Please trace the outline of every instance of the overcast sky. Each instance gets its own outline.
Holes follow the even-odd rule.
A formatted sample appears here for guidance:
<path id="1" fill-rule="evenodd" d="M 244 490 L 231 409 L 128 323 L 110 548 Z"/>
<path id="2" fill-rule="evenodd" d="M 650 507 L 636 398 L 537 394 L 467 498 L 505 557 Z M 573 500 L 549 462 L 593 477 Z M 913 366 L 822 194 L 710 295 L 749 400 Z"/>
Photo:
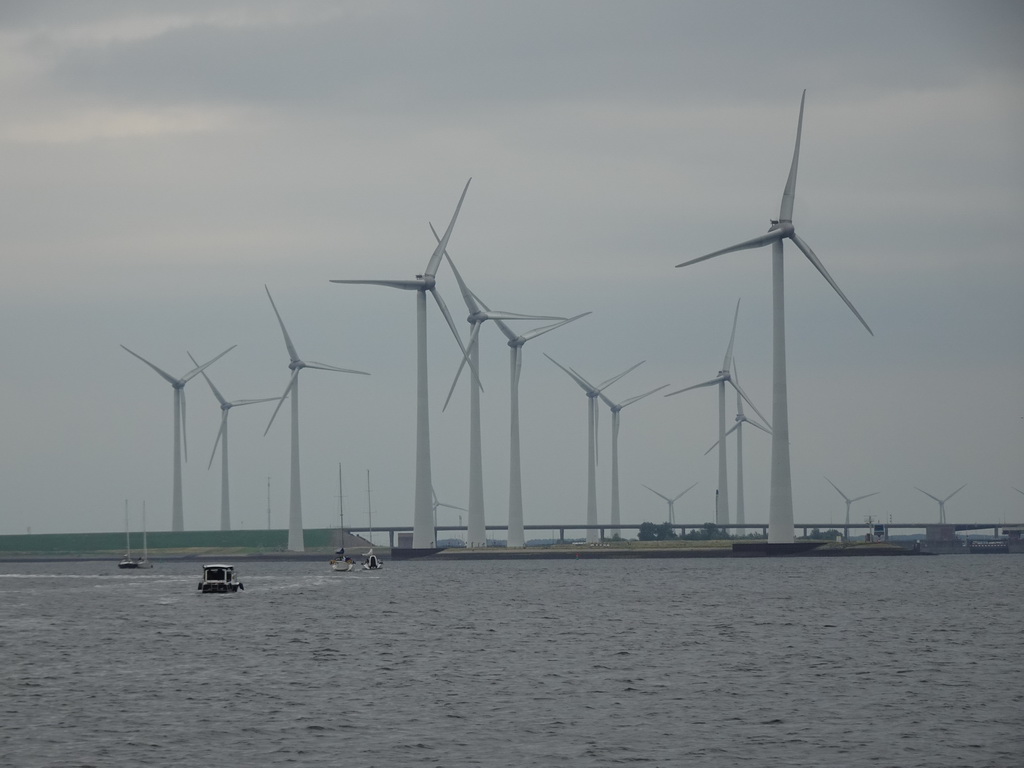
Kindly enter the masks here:
<path id="1" fill-rule="evenodd" d="M 375 525 L 411 525 L 414 475 L 415 295 L 380 287 L 331 284 L 330 279 L 409 278 L 422 271 L 435 244 L 427 224 L 446 226 L 467 178 L 473 179 L 448 249 L 470 287 L 492 308 L 532 314 L 594 314 L 526 345 L 521 390 L 525 523 L 583 523 L 586 516 L 586 397 L 542 352 L 597 382 L 646 361 L 607 392 L 621 400 L 667 383 L 675 390 L 714 377 L 722 364 L 737 299 L 741 301 L 734 356 L 742 385 L 764 414 L 771 413 L 771 249 L 733 253 L 679 270 L 675 264 L 761 234 L 776 216 L 792 153 L 801 91 L 808 90 L 794 221 L 875 334 L 872 338 L 801 253 L 787 247 L 787 339 L 795 522 L 841 522 L 846 507 L 825 476 L 851 497 L 880 492 L 854 506 L 854 520 L 938 521 L 938 505 L 914 487 L 942 497 L 968 484 L 947 506 L 950 521 L 1024 521 L 1024 393 L 1024 46 L 1024 7 L 1015 2 L 928 2 L 360 2 L 7 2 L 0 6 L 0 218 L 4 243 L 0 287 L 0 534 L 121 530 L 126 498 L 137 528 L 145 500 L 150 531 L 171 529 L 172 389 L 121 344 L 177 376 L 237 343 L 208 373 L 228 400 L 280 396 L 288 381 L 287 353 L 263 285 L 268 285 L 301 356 L 372 375 L 303 371 L 301 418 L 304 527 L 336 525 L 339 462 L 343 470 L 346 523 L 366 525 L 369 469 Z M 642 484 L 671 496 L 698 482 L 675 506 L 678 522 L 714 519 L 717 395 L 710 388 L 665 398 L 660 392 L 623 410 L 620 440 L 623 521 L 665 521 L 668 507 Z M 287 527 L 289 436 L 287 407 L 263 438 L 273 404 L 235 409 L 230 418 L 233 527 L 266 527 L 268 477 L 272 527 Z M 440 410 L 461 355 L 435 306 L 428 306 L 433 481 L 441 502 L 466 507 L 468 492 L 468 388 L 464 377 L 447 411 Z M 497 328 L 482 329 L 486 523 L 506 523 L 508 508 L 508 350 Z M 200 376 L 187 384 L 186 530 L 219 528 L 220 460 L 207 470 L 221 412 Z M 767 521 L 770 439 L 750 429 L 744 439 L 747 520 Z M 601 406 L 598 520 L 610 519 L 610 419 Z M 437 283 L 466 338 L 465 307 L 447 265 Z M 730 493 L 735 504 L 735 461 L 730 437 Z M 458 512 L 441 508 L 439 523 L 458 523 Z"/>

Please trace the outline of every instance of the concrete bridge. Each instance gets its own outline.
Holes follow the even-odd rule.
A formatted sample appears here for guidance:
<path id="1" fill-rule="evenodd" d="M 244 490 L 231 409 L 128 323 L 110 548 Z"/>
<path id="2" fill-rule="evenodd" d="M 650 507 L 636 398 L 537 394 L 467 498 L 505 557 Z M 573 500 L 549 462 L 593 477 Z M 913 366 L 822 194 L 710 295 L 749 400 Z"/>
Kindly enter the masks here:
<path id="1" fill-rule="evenodd" d="M 793 525 L 797 535 L 806 537 L 811 530 L 847 530 L 846 536 L 873 533 L 879 525 L 887 532 L 914 530 L 925 530 L 927 541 L 953 541 L 957 531 L 979 531 L 992 530 L 997 537 L 1002 529 L 1020 527 L 1001 523 L 939 524 L 919 522 L 915 523 L 852 523 L 848 526 L 832 522 L 824 523 L 801 523 Z M 549 523 L 549 524 L 524 524 L 525 531 L 550 532 L 558 531 L 558 540 L 566 540 L 566 531 L 577 532 L 584 536 L 587 530 L 598 530 L 601 540 L 616 533 L 639 530 L 641 524 L 601 524 L 593 525 L 579 524 Z M 372 528 L 346 527 L 346 533 L 365 536 L 387 532 L 390 547 L 405 545 L 403 533 L 411 537 L 413 526 L 382 526 Z M 767 536 L 768 523 L 748 523 L 743 525 L 734 524 L 717 526 L 734 535 L 743 535 L 754 532 Z M 703 530 L 706 524 L 677 524 L 671 524 L 672 531 L 684 536 L 687 532 Z M 441 532 L 468 531 L 468 525 L 437 525 L 435 529 L 435 542 Z M 486 525 L 487 531 L 507 531 L 508 525 Z"/>

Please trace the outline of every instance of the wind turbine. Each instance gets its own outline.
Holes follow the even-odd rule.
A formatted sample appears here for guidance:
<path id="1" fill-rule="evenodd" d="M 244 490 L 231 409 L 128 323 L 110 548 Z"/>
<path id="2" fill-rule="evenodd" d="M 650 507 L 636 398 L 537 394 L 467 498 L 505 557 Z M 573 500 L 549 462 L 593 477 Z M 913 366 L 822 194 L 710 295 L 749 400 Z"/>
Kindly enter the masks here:
<path id="1" fill-rule="evenodd" d="M 694 487 L 697 483 L 696 482 L 689 487 L 675 496 L 671 498 L 663 494 L 644 484 L 642 484 L 643 486 L 663 499 L 668 503 L 668 521 L 670 525 L 675 525 L 674 503 L 686 493 Z"/>
<path id="2" fill-rule="evenodd" d="M 432 295 L 460 347 L 464 358 L 468 356 L 448 309 L 436 288 L 436 274 L 469 185 L 471 179 L 466 184 L 447 229 L 432 254 L 423 273 L 410 280 L 331 280 L 335 283 L 378 285 L 417 292 L 416 302 L 417 328 L 417 388 L 416 475 L 414 505 L 413 548 L 428 548 L 433 545 L 431 464 L 430 453 L 426 321 L 426 296 L 428 292 Z"/>
<path id="3" fill-rule="evenodd" d="M 301 370 L 307 368 L 366 375 L 366 372 L 336 367 L 322 363 L 301 360 L 273 300 L 268 288 L 264 286 L 282 331 L 286 348 L 290 358 L 289 368 L 292 372 L 289 382 L 272 415 L 264 434 L 268 433 L 273 422 L 285 399 L 291 394 L 291 464 L 288 551 L 304 552 L 301 499 L 299 447 L 299 394 L 298 377 Z"/>
<path id="4" fill-rule="evenodd" d="M 642 394 L 626 399 L 620 403 L 616 403 L 609 399 L 602 391 L 597 394 L 610 409 L 612 414 L 612 469 L 611 492 L 612 498 L 610 523 L 617 527 L 620 523 L 619 466 L 618 459 L 618 438 L 620 423 L 620 413 L 623 408 L 668 386 L 666 384 Z M 616 533 L 620 531 L 616 527 Z"/>
<path id="5" fill-rule="evenodd" d="M 846 503 L 846 508 L 844 534 L 844 539 L 849 539 L 850 509 L 854 502 L 876 495 L 881 492 L 875 492 L 853 498 L 848 497 L 829 479 L 825 476 L 826 481 L 842 496 Z"/>
<path id="6" fill-rule="evenodd" d="M 725 400 L 725 384 L 729 383 L 737 392 L 755 410 L 762 420 L 767 421 L 749 398 L 742 390 L 730 371 L 740 302 L 737 301 L 732 331 L 721 369 L 716 378 L 664 395 L 667 397 L 695 389 L 714 385 L 718 386 L 719 416 L 718 463 L 719 473 L 718 483 L 719 489 L 718 502 L 716 506 L 716 525 L 721 526 L 729 525 L 729 511 L 727 457 L 725 438 L 726 433 Z"/>
<path id="7" fill-rule="evenodd" d="M 187 436 L 185 430 L 185 416 L 186 408 L 184 392 L 185 384 L 214 362 L 236 347 L 233 345 L 206 363 L 198 366 L 179 378 L 175 378 L 128 348 L 120 345 L 130 354 L 139 359 L 155 371 L 171 385 L 173 389 L 174 417 L 172 516 L 172 532 L 184 531 L 182 495 L 182 473 L 181 468 L 182 450 L 184 446 L 185 459 L 187 462 Z"/>
<path id="8" fill-rule="evenodd" d="M 433 503 L 432 507 L 433 513 L 433 522 L 435 531 L 434 535 L 436 544 L 437 538 L 437 508 L 442 507 L 463 511 L 468 511 L 464 508 L 445 503 L 439 501 L 435 491 L 431 488 L 432 493 Z M 461 522 L 461 514 L 460 516 L 460 524 Z"/>
<path id="9" fill-rule="evenodd" d="M 526 342 L 592 313 L 586 312 L 555 323 L 537 328 L 517 335 L 502 320 L 494 319 L 495 323 L 508 339 L 507 344 L 510 349 L 510 399 L 511 405 L 510 450 L 509 518 L 507 542 L 508 548 L 521 548 L 525 546 L 524 522 L 522 492 L 519 392 L 522 362 L 522 348 Z"/>
<path id="10" fill-rule="evenodd" d="M 813 251 L 796 233 L 793 221 L 793 214 L 805 96 L 804 90 L 801 100 L 795 146 L 789 175 L 784 190 L 778 220 L 772 220 L 768 233 L 741 243 L 677 265 L 683 267 L 723 254 L 772 244 L 773 304 L 773 402 L 771 488 L 768 543 L 791 543 L 794 539 L 792 485 L 790 465 L 788 408 L 785 343 L 783 239 L 790 239 L 833 288 L 869 332 L 873 332 L 827 271 Z"/>
<path id="11" fill-rule="evenodd" d="M 771 429 L 762 425 L 757 422 L 746 417 L 742 405 L 742 398 L 738 390 L 736 395 L 737 405 L 737 411 L 734 425 L 725 433 L 727 438 L 730 433 L 736 432 L 737 491 L 736 510 L 736 526 L 745 526 L 745 514 L 743 468 L 743 452 L 742 425 L 746 423 L 770 435 Z M 738 384 L 738 372 L 734 359 L 733 381 Z M 716 441 L 704 454 L 710 453 L 721 441 Z"/>
<path id="12" fill-rule="evenodd" d="M 276 400 L 277 398 L 243 399 L 229 402 L 224 398 L 204 371 L 201 372 L 203 376 L 220 405 L 221 411 L 221 425 L 216 438 L 208 465 L 208 470 L 211 466 L 218 446 L 223 441 L 221 446 L 222 466 L 221 509 L 221 530 L 226 531 L 231 530 L 230 516 L 228 456 L 228 415 L 231 408 L 235 407 Z M 189 354 L 195 364 L 195 359 Z"/>
<path id="13" fill-rule="evenodd" d="M 596 478 L 596 464 L 597 460 L 596 437 L 598 415 L 596 400 L 602 390 L 609 386 L 633 370 L 644 362 L 637 363 L 626 370 L 597 386 L 592 385 L 574 370 L 563 366 L 545 353 L 547 358 L 566 373 L 581 387 L 588 397 L 588 486 L 587 525 L 586 542 L 591 543 L 599 543 L 599 533 L 597 529 Z"/>
<path id="14" fill-rule="evenodd" d="M 943 499 L 941 499 L 915 486 L 915 488 L 939 503 L 939 524 L 946 524 L 945 503 L 966 486 L 966 483 Z"/>
<path id="15" fill-rule="evenodd" d="M 467 347 L 469 353 L 471 372 L 470 413 L 470 466 L 467 547 L 486 547 L 486 531 L 484 507 L 480 399 L 481 387 L 479 377 L 480 354 L 479 347 L 479 330 L 486 320 L 548 320 L 565 321 L 565 317 L 527 315 L 483 308 L 477 298 L 469 289 L 446 250 L 445 255 L 454 273 L 469 313 L 467 320 L 472 327 Z M 461 361 L 444 405 L 446 409 L 466 361 L 465 356 Z M 434 235 L 440 241 L 435 230 Z"/>

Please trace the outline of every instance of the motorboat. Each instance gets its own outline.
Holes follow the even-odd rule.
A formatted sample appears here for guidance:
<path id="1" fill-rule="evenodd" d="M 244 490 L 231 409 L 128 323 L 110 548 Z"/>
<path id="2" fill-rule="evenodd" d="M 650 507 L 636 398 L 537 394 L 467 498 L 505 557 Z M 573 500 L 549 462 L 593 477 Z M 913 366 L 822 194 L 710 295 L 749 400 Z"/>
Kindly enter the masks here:
<path id="1" fill-rule="evenodd" d="M 243 585 L 238 579 L 233 566 L 224 564 L 208 564 L 203 566 L 203 574 L 202 579 L 199 583 L 198 588 L 202 593 L 233 593 L 244 589 Z"/>
<path id="2" fill-rule="evenodd" d="M 362 568 L 365 570 L 377 570 L 383 568 L 383 561 L 373 553 L 372 547 L 366 554 L 365 558 L 362 564 Z"/>

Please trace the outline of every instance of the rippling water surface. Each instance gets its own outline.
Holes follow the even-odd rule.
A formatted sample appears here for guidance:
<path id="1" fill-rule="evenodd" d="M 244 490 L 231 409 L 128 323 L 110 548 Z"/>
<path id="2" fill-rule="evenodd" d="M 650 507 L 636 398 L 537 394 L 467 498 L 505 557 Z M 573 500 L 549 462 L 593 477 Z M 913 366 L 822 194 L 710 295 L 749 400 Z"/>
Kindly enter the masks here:
<path id="1" fill-rule="evenodd" d="M 119 572 L 113 563 L 0 564 L 0 764 L 15 766 L 282 766 L 286 765 L 429 766 L 1020 766 L 1024 704 L 1020 555 L 848 559 L 596 560 L 473 563 L 389 562 L 382 573 L 331 574 L 325 562 L 238 564 L 246 590 L 235 595 L 201 595 L 197 590 L 199 564 L 159 562 L 151 572 Z"/>

